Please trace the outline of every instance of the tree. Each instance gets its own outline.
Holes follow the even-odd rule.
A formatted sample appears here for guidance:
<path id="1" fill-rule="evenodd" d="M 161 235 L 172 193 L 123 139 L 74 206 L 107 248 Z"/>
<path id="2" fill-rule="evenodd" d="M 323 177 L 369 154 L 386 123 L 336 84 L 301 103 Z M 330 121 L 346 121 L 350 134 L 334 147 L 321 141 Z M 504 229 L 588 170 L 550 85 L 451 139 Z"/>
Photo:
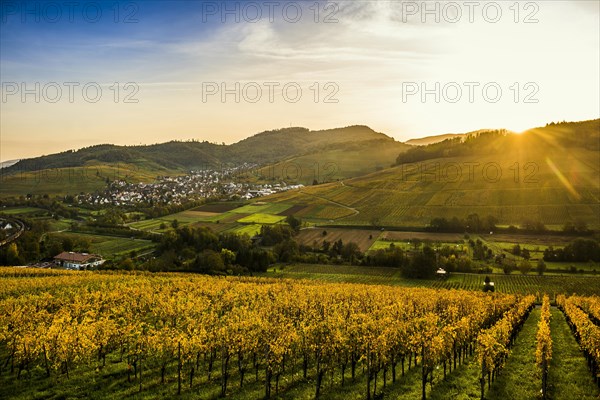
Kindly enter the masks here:
<path id="1" fill-rule="evenodd" d="M 119 268 L 123 270 L 127 270 L 130 271 L 134 269 L 134 264 L 131 258 L 129 258 L 129 257 L 125 259 L 119 264 Z"/>
<path id="2" fill-rule="evenodd" d="M 222 258 L 220 254 L 210 249 L 206 249 L 199 254 L 196 258 L 192 264 L 193 270 L 203 273 L 210 273 L 221 272 L 225 270 L 225 265 Z"/>
<path id="3" fill-rule="evenodd" d="M 179 227 L 179 223 L 177 219 L 174 219 L 171 223 L 171 225 L 173 229 L 177 229 Z"/>
<path id="4" fill-rule="evenodd" d="M 74 243 L 72 239 L 68 236 L 67 236 L 63 238 L 62 243 L 62 247 L 64 250 L 65 251 L 73 251 L 74 247 Z"/>
<path id="5" fill-rule="evenodd" d="M 537 263 L 536 270 L 538 274 L 539 275 L 543 275 L 546 270 L 546 265 L 543 259 L 539 259 Z"/>
<path id="6" fill-rule="evenodd" d="M 467 216 L 466 222 L 471 232 L 476 232 L 480 231 L 481 225 L 481 223 L 478 214 L 474 213 Z"/>
<path id="7" fill-rule="evenodd" d="M 529 260 L 530 258 L 530 251 L 528 249 L 524 248 L 521 251 L 521 258 L 522 256 L 525 260 Z"/>
<path id="8" fill-rule="evenodd" d="M 508 275 L 512 273 L 516 268 L 516 263 L 512 260 L 505 258 L 502 263 L 503 263 L 503 272 Z"/>
<path id="9" fill-rule="evenodd" d="M 292 239 L 288 239 L 275 245 L 273 249 L 274 252 L 280 262 L 290 262 L 294 260 L 299 254 L 299 247 L 297 243 Z"/>
<path id="10" fill-rule="evenodd" d="M 232 251 L 226 248 L 222 248 L 220 254 L 223 261 L 226 266 L 232 265 L 235 262 L 236 258 L 236 254 Z"/>
<path id="11" fill-rule="evenodd" d="M 496 226 L 498 222 L 498 219 L 495 217 L 490 215 L 486 217 L 487 229 L 491 231 L 492 231 L 496 229 Z"/>
<path id="12" fill-rule="evenodd" d="M 521 254 L 521 248 L 519 244 L 517 244 L 513 246 L 512 250 L 512 254 L 516 256 L 520 256 Z"/>
<path id="13" fill-rule="evenodd" d="M 347 242 L 343 247 L 341 253 L 342 258 L 347 261 L 353 263 L 355 259 L 359 258 L 361 254 L 359 246 L 356 243 L 352 242 Z"/>
<path id="14" fill-rule="evenodd" d="M 575 222 L 574 226 L 576 231 L 580 233 L 585 233 L 588 231 L 588 227 L 586 222 L 582 220 L 578 219 Z"/>
<path id="15" fill-rule="evenodd" d="M 54 240 L 53 240 L 47 248 L 47 255 L 51 257 L 53 257 L 63 252 L 63 249 L 62 242 Z"/>
<path id="16" fill-rule="evenodd" d="M 562 230 L 566 233 L 572 233 L 576 232 L 575 226 L 574 226 L 573 222 L 569 221 L 565 223 Z"/>
<path id="17" fill-rule="evenodd" d="M 90 252 L 91 246 L 91 241 L 89 238 L 85 237 L 79 237 L 78 240 L 77 246 L 81 252 Z"/>
<path id="18" fill-rule="evenodd" d="M 18 247 L 16 243 L 13 242 L 9 244 L 6 254 L 6 261 L 8 265 L 17 265 L 21 264 L 21 260 L 19 256 L 19 252 Z"/>
<path id="19" fill-rule="evenodd" d="M 103 214 L 100 215 L 97 219 L 97 224 L 105 226 L 115 226 L 123 224 L 124 220 L 124 216 L 123 212 L 116 208 L 110 208 L 105 210 Z"/>
<path id="20" fill-rule="evenodd" d="M 435 253 L 433 249 L 426 245 L 421 252 L 418 253 L 413 256 L 411 262 L 407 265 L 403 271 L 406 277 L 413 278 L 424 279 L 433 277 L 436 272 L 435 257 Z"/>
<path id="21" fill-rule="evenodd" d="M 274 225 L 262 225 L 259 236 L 262 238 L 261 244 L 267 246 L 272 246 L 289 239 L 292 237 L 293 233 L 292 229 L 289 226 L 278 224 Z"/>
<path id="22" fill-rule="evenodd" d="M 294 232 L 298 232 L 302 224 L 301 220 L 297 218 L 296 218 L 292 215 L 290 215 L 286 217 L 286 222 Z"/>
<path id="23" fill-rule="evenodd" d="M 414 238 L 409 241 L 412 243 L 414 250 L 417 250 L 422 244 L 422 243 L 421 239 L 415 238 Z"/>
<path id="24" fill-rule="evenodd" d="M 528 274 L 530 271 L 532 267 L 530 262 L 527 260 L 522 260 L 519 264 L 519 271 L 524 275 Z"/>
<path id="25" fill-rule="evenodd" d="M 342 239 L 338 239 L 333 245 L 331 248 L 332 257 L 333 256 L 341 255 L 344 245 Z"/>

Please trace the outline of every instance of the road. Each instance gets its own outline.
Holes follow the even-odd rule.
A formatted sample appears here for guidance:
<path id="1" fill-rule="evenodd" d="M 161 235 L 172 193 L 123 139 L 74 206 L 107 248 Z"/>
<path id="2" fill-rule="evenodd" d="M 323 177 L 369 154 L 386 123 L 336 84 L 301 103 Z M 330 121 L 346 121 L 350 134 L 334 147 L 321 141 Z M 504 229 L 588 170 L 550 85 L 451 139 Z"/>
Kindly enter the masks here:
<path id="1" fill-rule="evenodd" d="M 10 243 L 14 241 L 20 237 L 24 231 L 25 227 L 24 223 L 17 219 L 11 218 L 0 218 L 0 219 L 8 222 L 14 225 L 19 227 L 19 230 L 15 233 L 7 238 L 1 241 L 0 242 L 0 247 Z"/>

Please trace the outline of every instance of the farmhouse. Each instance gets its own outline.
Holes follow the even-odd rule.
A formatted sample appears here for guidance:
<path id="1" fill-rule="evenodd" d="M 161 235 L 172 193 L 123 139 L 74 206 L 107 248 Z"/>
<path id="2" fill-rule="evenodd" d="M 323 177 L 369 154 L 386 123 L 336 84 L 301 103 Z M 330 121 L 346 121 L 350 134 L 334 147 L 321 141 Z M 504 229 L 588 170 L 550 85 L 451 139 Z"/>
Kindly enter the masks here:
<path id="1" fill-rule="evenodd" d="M 103 264 L 105 260 L 101 256 L 93 254 L 72 252 L 63 252 L 54 257 L 54 261 L 56 265 L 62 266 L 68 269 L 83 270 Z"/>

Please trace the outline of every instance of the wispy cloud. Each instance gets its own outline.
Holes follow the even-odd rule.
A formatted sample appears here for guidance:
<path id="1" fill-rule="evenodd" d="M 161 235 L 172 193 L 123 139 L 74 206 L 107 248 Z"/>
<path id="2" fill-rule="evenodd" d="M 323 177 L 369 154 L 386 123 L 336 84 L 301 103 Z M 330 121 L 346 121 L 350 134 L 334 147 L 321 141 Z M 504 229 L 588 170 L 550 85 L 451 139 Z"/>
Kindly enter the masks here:
<path id="1" fill-rule="evenodd" d="M 140 87 L 138 104 L 37 104 L 14 102 L 2 104 L 2 146 L 3 158 L 17 158 L 22 150 L 39 151 L 22 144 L 52 136 L 71 144 L 98 137 L 115 142 L 157 141 L 192 137 L 220 141 L 234 141 L 259 130 L 286 126 L 291 122 L 313 128 L 331 127 L 362 123 L 405 140 L 409 136 L 474 130 L 483 127 L 504 127 L 516 129 L 559 119 L 575 120 L 597 117 L 599 90 L 600 7 L 598 2 L 537 2 L 536 23 L 521 23 L 531 10 L 520 9 L 519 24 L 505 2 L 501 21 L 492 24 L 484 20 L 479 7 L 474 22 L 468 22 L 465 8 L 461 20 L 455 23 L 448 20 L 457 16 L 451 13 L 437 23 L 430 15 L 424 24 L 421 15 L 405 8 L 408 3 L 421 6 L 423 2 L 371 1 L 334 1 L 338 8 L 327 9 L 335 23 L 324 23 L 326 2 L 320 2 L 319 22 L 314 22 L 313 1 L 303 3 L 303 19 L 293 24 L 278 16 L 272 23 L 266 17 L 255 23 L 221 23 L 220 16 L 203 22 L 200 2 L 170 2 L 168 10 L 161 8 L 162 2 L 140 2 L 139 24 L 4 24 L 0 26 L 0 70 L 3 81 L 50 82 L 136 82 Z M 202 102 L 202 82 L 254 82 L 298 82 L 306 92 L 302 102 L 284 103 L 279 92 L 275 103 Z M 403 102 L 403 83 L 468 82 L 499 82 L 505 91 L 501 103 L 480 101 L 459 103 L 426 101 Z M 314 83 L 334 82 L 339 86 L 336 105 L 313 101 L 310 86 Z M 538 103 L 513 102 L 510 86 L 518 81 L 522 99 L 524 83 L 536 82 Z M 57 140 L 57 150 L 66 146 Z"/>

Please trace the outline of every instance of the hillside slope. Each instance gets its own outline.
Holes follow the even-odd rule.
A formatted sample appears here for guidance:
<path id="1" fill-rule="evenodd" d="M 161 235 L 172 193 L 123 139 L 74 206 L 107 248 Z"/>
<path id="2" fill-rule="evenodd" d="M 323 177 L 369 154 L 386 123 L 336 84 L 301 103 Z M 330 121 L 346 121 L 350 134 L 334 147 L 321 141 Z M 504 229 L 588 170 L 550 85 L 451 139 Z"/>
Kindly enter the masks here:
<path id="1" fill-rule="evenodd" d="M 208 142 L 190 141 L 185 142 L 173 141 L 159 144 L 138 146 L 121 146 L 105 144 L 22 160 L 7 168 L 6 172 L 26 172 L 52 168 L 82 167 L 91 164 L 104 163 L 127 163 L 145 165 L 150 169 L 165 169 L 181 170 L 226 164 L 254 163 L 264 164 L 304 154 L 313 153 L 321 149 L 344 144 L 378 140 L 396 143 L 393 139 L 364 126 L 352 126 L 348 127 L 317 131 L 311 131 L 305 128 L 287 128 L 262 132 L 231 145 L 220 145 Z"/>
<path id="2" fill-rule="evenodd" d="M 315 186 L 273 196 L 268 200 L 299 204 L 318 202 L 357 211 L 335 221 L 336 224 L 364 225 L 375 224 L 389 226 L 425 226 L 435 217 L 462 218 L 476 212 L 480 217 L 495 216 L 501 224 L 522 225 L 526 220 L 540 221 L 547 225 L 559 227 L 570 221 L 584 221 L 591 227 L 600 228 L 600 153 L 598 145 L 600 134 L 599 120 L 576 123 L 559 124 L 530 130 L 520 135 L 500 131 L 487 133 L 469 140 L 452 139 L 425 147 L 419 147 L 401 154 L 395 167 L 344 181 Z"/>
<path id="3" fill-rule="evenodd" d="M 219 168 L 223 166 L 237 166 L 247 163 L 263 166 L 275 164 L 258 172 L 266 179 L 286 179 L 309 184 L 315 179 L 325 181 L 358 176 L 392 164 L 398 153 L 410 147 L 365 126 L 352 126 L 343 128 L 318 131 L 311 131 L 305 128 L 288 128 L 263 132 L 231 145 L 219 145 L 214 143 L 193 141 L 183 142 L 174 141 L 166 143 L 143 146 L 119 146 L 107 144 L 93 146 L 77 150 L 22 160 L 14 165 L 0 171 L 3 184 L 0 188 L 0 196 L 16 196 L 28 194 L 63 194 L 95 191 L 103 188 L 107 180 L 122 179 L 139 182 L 150 182 L 160 175 L 174 175 L 184 173 L 192 169 Z"/>

